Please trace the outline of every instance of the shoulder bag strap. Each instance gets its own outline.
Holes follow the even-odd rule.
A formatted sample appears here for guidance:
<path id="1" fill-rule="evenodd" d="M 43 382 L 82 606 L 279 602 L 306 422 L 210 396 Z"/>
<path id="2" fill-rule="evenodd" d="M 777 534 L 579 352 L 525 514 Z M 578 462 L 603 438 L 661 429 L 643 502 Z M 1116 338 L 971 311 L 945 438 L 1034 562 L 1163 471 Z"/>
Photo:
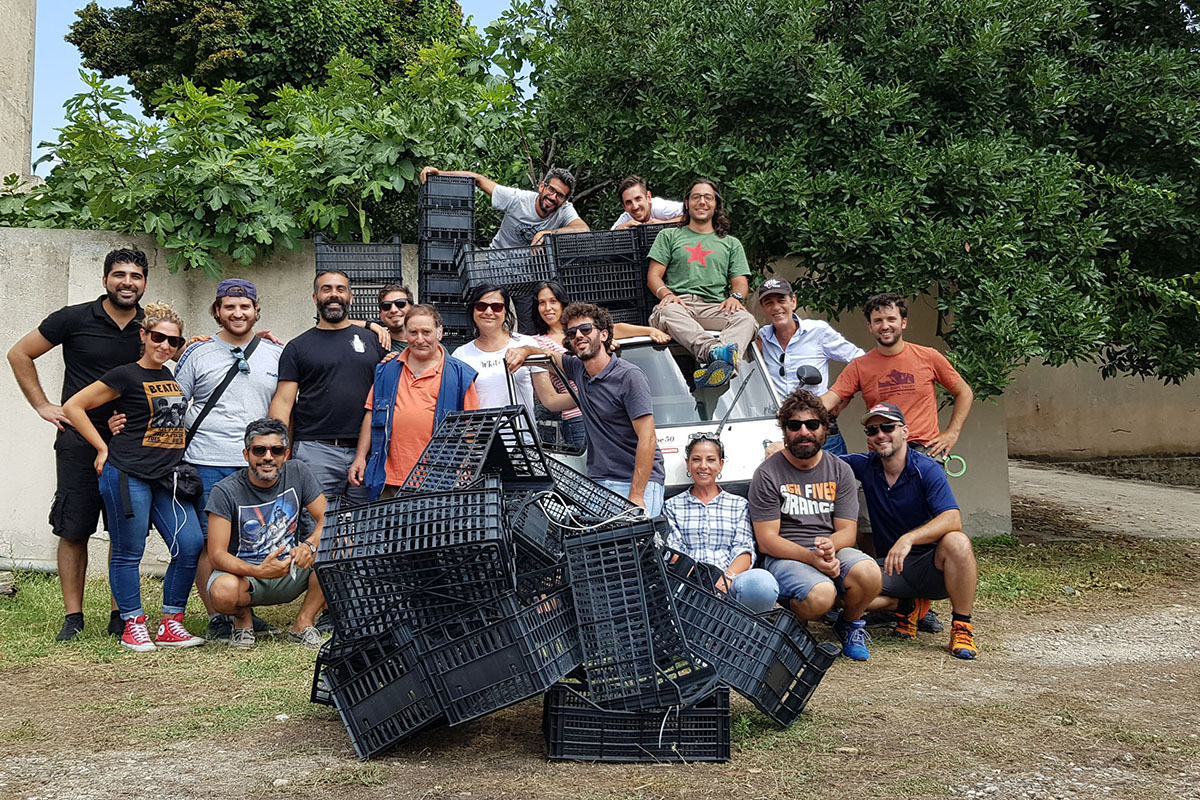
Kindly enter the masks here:
<path id="1" fill-rule="evenodd" d="M 195 420 L 186 433 L 185 440 L 185 447 L 189 445 L 202 422 L 210 412 L 238 372 L 238 365 L 236 360 L 226 374 L 220 385 L 213 392 Z M 255 336 L 243 349 L 243 357 L 248 361 L 259 341 L 259 337 Z"/>

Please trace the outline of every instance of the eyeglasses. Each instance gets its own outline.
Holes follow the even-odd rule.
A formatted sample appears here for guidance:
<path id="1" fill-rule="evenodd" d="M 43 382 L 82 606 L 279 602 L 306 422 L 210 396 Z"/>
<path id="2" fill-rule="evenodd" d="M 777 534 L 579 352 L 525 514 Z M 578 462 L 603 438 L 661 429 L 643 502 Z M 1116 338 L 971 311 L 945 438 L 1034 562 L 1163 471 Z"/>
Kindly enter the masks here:
<path id="1" fill-rule="evenodd" d="M 567 194 L 559 191 L 555 189 L 547 183 L 543 183 L 542 186 L 546 191 L 547 194 L 556 198 L 561 201 L 566 200 Z"/>
<path id="2" fill-rule="evenodd" d="M 589 337 L 595 328 L 594 323 L 582 323 L 582 324 L 568 328 L 565 331 L 566 338 L 571 339 L 580 333 Z"/>
<path id="3" fill-rule="evenodd" d="M 867 425 L 863 427 L 864 433 L 867 437 L 872 437 L 881 431 L 886 434 L 890 434 L 903 423 L 896 422 L 887 422 L 876 425 Z"/>
<path id="4" fill-rule="evenodd" d="M 249 448 L 251 453 L 257 457 L 263 457 L 269 451 L 273 456 L 280 457 L 287 453 L 288 447 L 283 445 L 275 445 L 271 446 L 261 445 L 254 445 Z"/>
<path id="5" fill-rule="evenodd" d="M 384 312 L 392 309 L 403 310 L 408 306 L 409 302 L 407 299 L 398 299 L 390 301 L 380 301 L 378 304 L 379 311 Z"/>
<path id="6" fill-rule="evenodd" d="M 181 336 L 173 336 L 162 333 L 158 331 L 148 331 L 147 335 L 154 344 L 160 344 L 164 342 L 168 342 L 173 347 L 177 348 L 182 347 L 186 340 Z"/>
<path id="7" fill-rule="evenodd" d="M 490 309 L 493 313 L 499 314 L 505 312 L 506 308 L 506 304 L 503 302 L 495 302 L 489 303 L 481 301 L 477 301 L 474 305 L 474 310 L 478 312 L 485 312 Z"/>
<path id="8" fill-rule="evenodd" d="M 688 199 L 693 202 L 705 201 L 710 202 L 715 202 L 716 198 L 715 194 L 707 193 L 703 194 L 699 193 L 694 193 L 689 195 Z"/>
<path id="9" fill-rule="evenodd" d="M 811 419 L 799 420 L 793 419 L 785 422 L 785 426 L 788 431 L 797 432 L 803 428 L 809 431 L 814 432 L 820 428 L 822 424 L 819 419 Z"/>
<path id="10" fill-rule="evenodd" d="M 231 354 L 237 364 L 237 368 L 242 374 L 249 375 L 251 371 L 250 365 L 245 355 L 242 347 L 235 347 L 231 349 Z"/>

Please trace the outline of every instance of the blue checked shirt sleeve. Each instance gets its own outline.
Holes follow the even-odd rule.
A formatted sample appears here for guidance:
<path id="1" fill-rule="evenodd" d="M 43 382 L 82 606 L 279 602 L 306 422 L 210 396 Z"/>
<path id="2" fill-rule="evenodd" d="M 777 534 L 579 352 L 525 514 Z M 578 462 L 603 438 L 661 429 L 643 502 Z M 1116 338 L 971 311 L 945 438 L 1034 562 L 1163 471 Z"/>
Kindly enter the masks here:
<path id="1" fill-rule="evenodd" d="M 680 510 L 686 514 L 686 504 L 680 501 L 682 494 L 671 498 L 665 503 L 664 512 L 670 527 L 666 542 L 667 547 L 677 551 L 688 553 L 683 541 L 681 530 Z"/>
<path id="2" fill-rule="evenodd" d="M 727 493 L 723 493 L 723 497 L 730 497 L 731 517 L 729 523 L 732 536 L 729 552 L 728 559 L 724 566 L 726 568 L 739 556 L 744 553 L 751 554 L 752 563 L 755 557 L 754 542 L 754 536 L 749 517 L 747 501 L 743 498 Z"/>

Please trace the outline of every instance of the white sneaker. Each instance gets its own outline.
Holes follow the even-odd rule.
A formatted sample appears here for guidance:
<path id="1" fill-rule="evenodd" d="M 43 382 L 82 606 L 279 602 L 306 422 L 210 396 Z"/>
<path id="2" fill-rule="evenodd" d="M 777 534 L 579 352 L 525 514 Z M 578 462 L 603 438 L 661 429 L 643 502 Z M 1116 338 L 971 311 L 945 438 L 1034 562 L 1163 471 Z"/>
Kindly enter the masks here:
<path id="1" fill-rule="evenodd" d="M 182 623 L 184 613 L 178 613 L 172 616 L 164 618 L 160 623 L 155 641 L 158 646 L 183 647 L 192 647 L 201 646 L 207 642 L 204 638 L 195 636 L 188 632 Z"/>
<path id="2" fill-rule="evenodd" d="M 142 615 L 135 618 L 126 619 L 125 628 L 120 643 L 124 648 L 138 652 L 148 652 L 156 649 L 155 644 L 151 641 L 146 624 L 146 616 Z"/>

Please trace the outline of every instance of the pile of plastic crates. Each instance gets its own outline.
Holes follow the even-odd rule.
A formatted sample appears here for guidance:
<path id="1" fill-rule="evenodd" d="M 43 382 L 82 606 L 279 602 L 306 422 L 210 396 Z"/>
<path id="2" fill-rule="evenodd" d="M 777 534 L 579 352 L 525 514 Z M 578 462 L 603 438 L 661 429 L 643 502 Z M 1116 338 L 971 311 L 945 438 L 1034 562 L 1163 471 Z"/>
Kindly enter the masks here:
<path id="1" fill-rule="evenodd" d="M 627 500 L 542 453 L 523 406 L 448 414 L 396 497 L 338 510 L 321 539 L 315 569 L 335 624 L 335 636 L 320 649 L 312 684 L 312 701 L 336 707 L 357 755 L 367 759 L 431 729 L 461 724 L 543 694 L 543 730 L 549 759 L 592 761 L 724 761 L 730 758 L 730 687 L 743 694 L 779 724 L 789 725 L 798 715 L 838 651 L 833 645 L 814 643 L 803 626 L 785 610 L 757 616 L 719 592 L 704 566 L 661 546 L 667 532 L 663 518 L 651 519 Z"/>
<path id="2" fill-rule="evenodd" d="M 354 297 L 349 310 L 349 318 L 368 322 L 379 322 L 378 305 L 378 292 L 389 284 L 403 285 L 401 238 L 397 236 L 386 242 L 374 243 L 351 242 L 347 243 L 325 241 L 323 237 L 318 235 L 313 237 L 316 276 L 328 270 L 336 270 L 346 274 Z"/>
<path id="3" fill-rule="evenodd" d="M 460 248 L 470 245 L 475 235 L 475 180 L 469 176 L 431 174 L 421 186 L 418 197 L 419 214 L 418 245 L 419 281 L 418 286 L 420 302 L 435 305 L 442 316 L 444 325 L 443 344 L 448 351 L 470 339 L 470 321 L 464 307 L 465 286 L 458 273 L 457 258 Z"/>

